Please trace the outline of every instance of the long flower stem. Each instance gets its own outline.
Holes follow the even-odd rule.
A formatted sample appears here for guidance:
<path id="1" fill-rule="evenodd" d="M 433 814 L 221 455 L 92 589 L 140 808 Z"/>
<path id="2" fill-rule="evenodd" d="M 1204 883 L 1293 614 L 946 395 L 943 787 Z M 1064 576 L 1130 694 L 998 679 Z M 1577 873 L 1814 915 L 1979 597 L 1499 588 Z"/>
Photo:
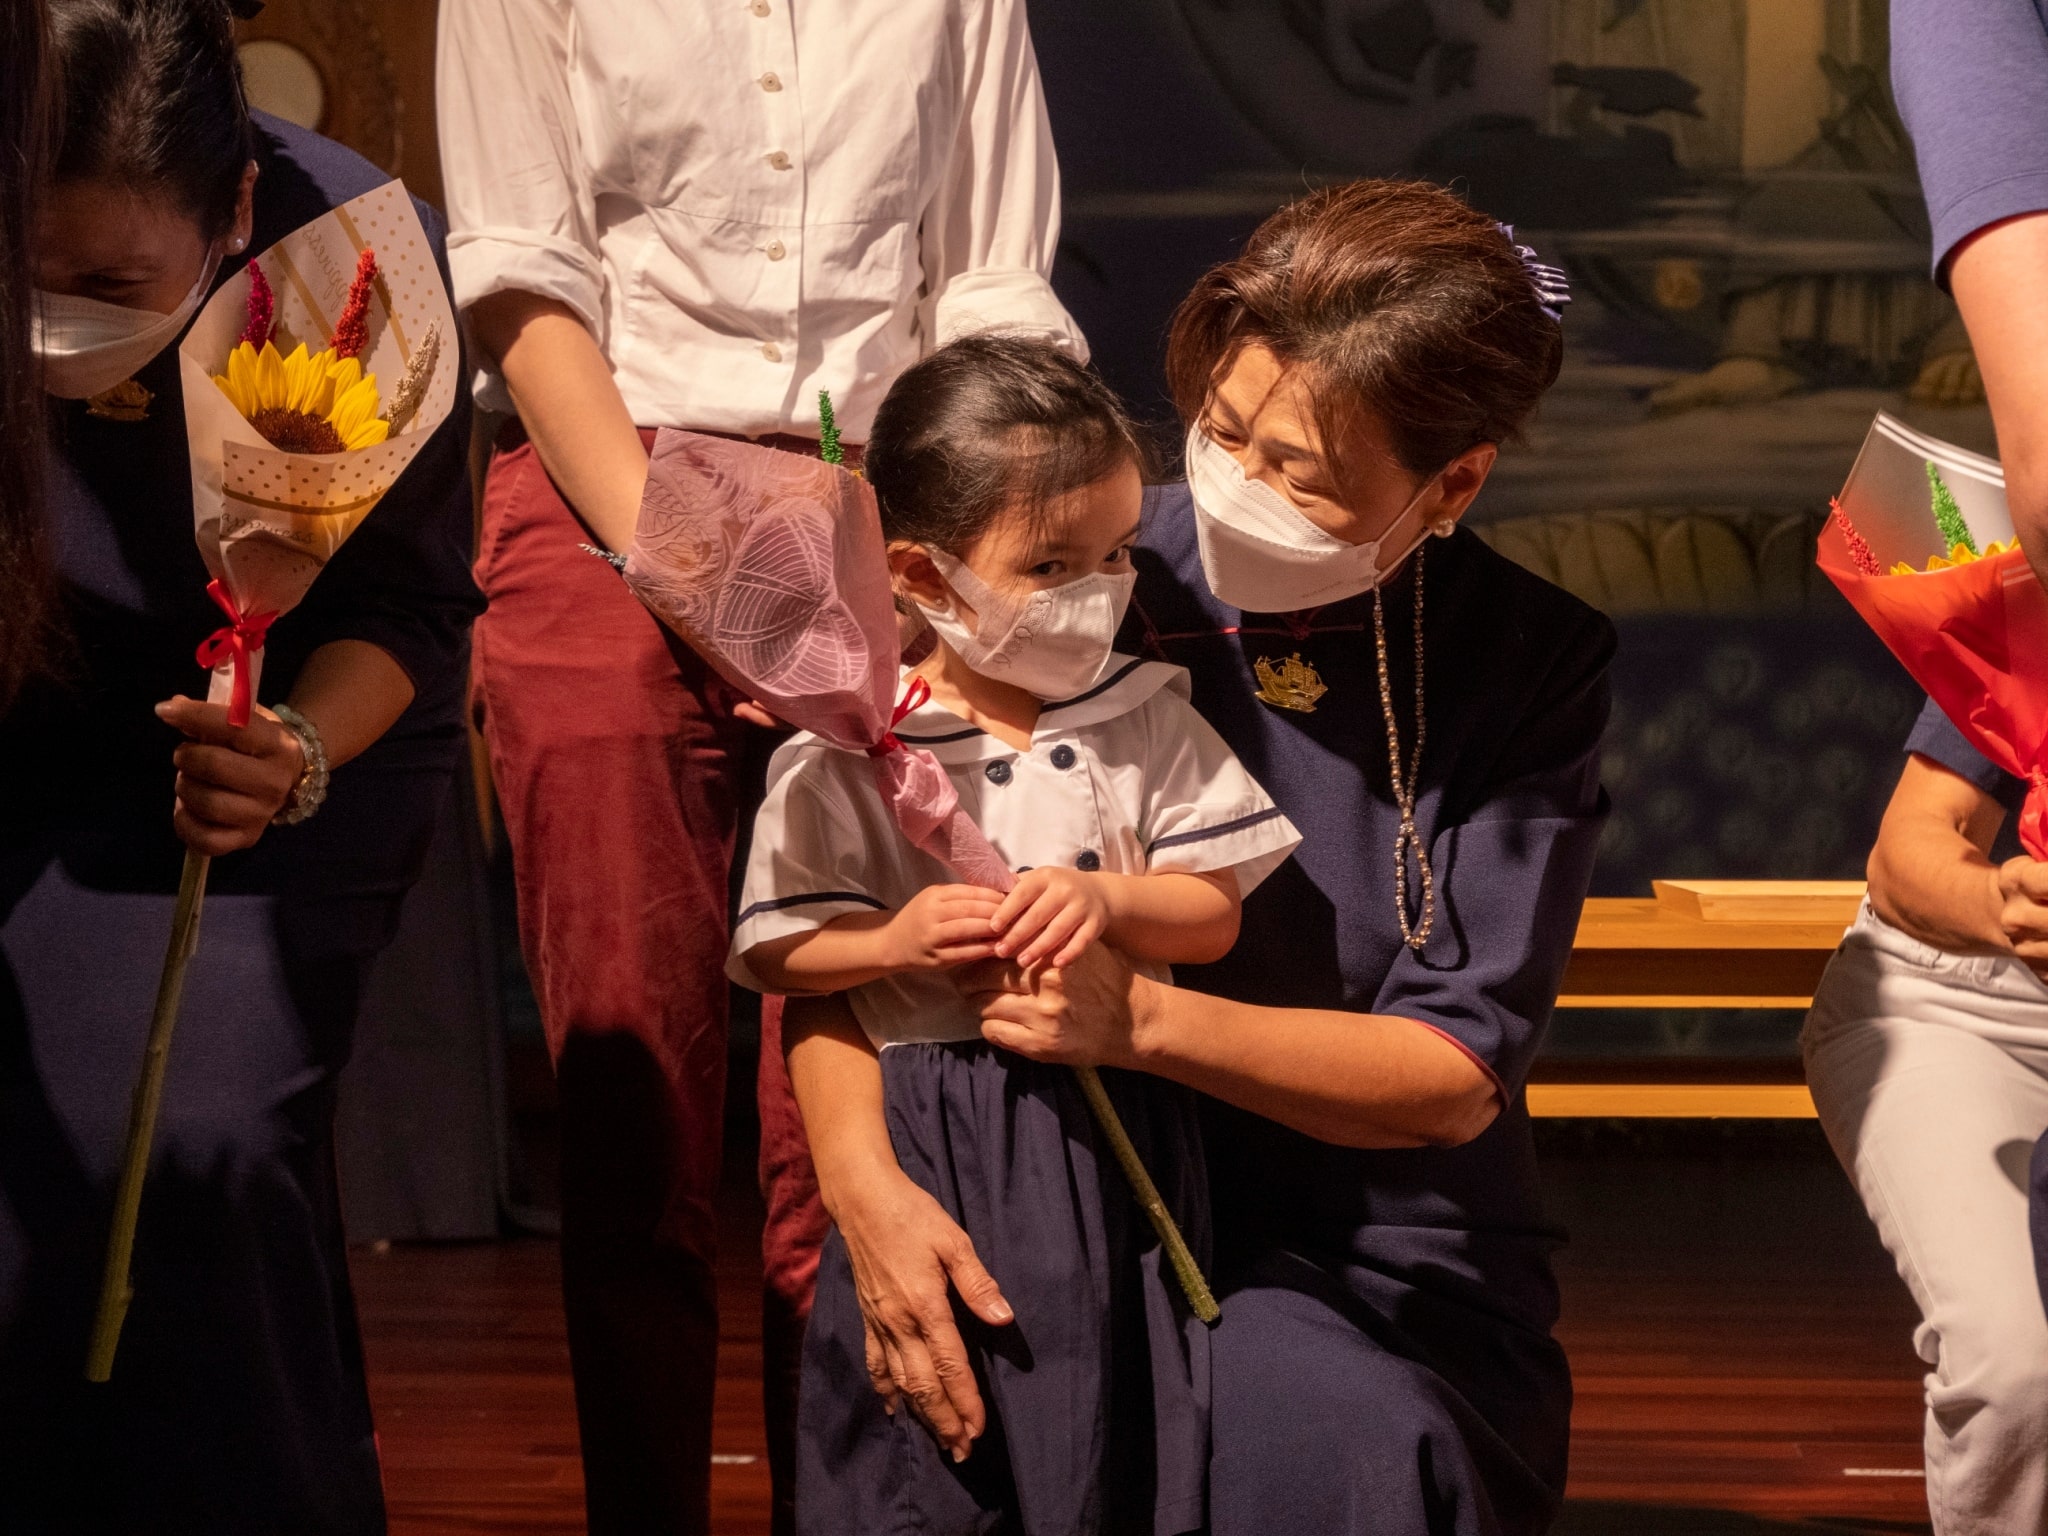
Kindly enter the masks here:
<path id="1" fill-rule="evenodd" d="M 98 1307 L 93 1326 L 86 1368 L 87 1381 L 104 1384 L 110 1376 L 126 1312 L 133 1293 L 130 1268 L 140 1203 L 162 1091 L 171 1037 L 178 1016 L 187 965 L 196 950 L 209 862 L 206 856 L 190 852 L 185 856 L 169 944 L 160 980 L 142 1067 L 133 1098 Z"/>
<path id="2" fill-rule="evenodd" d="M 1193 1312 L 1203 1323 L 1213 1325 L 1220 1319 L 1220 1309 L 1198 1265 L 1137 1152 L 1095 1068 L 1083 1065 L 1074 1069 L 1089 1104 L 1139 1202 L 1160 1239 Z"/>

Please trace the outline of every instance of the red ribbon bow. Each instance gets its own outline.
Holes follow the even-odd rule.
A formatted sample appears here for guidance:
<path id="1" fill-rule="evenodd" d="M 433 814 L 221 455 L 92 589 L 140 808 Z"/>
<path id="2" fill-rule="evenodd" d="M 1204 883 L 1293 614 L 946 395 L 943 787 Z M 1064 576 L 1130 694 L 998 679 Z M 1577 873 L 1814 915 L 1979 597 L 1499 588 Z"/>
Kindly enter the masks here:
<path id="1" fill-rule="evenodd" d="M 244 615 L 224 582 L 217 578 L 210 581 L 206 592 L 230 621 L 203 640 L 195 652 L 198 664 L 211 672 L 225 660 L 232 659 L 231 692 L 228 720 L 236 728 L 248 724 L 254 699 L 250 666 L 251 655 L 264 647 L 269 627 L 280 615 L 276 612 L 261 612 Z"/>
<path id="2" fill-rule="evenodd" d="M 903 698 L 895 705 L 888 728 L 879 741 L 867 749 L 869 755 L 878 758 L 903 749 L 905 744 L 894 734 L 894 727 L 929 700 L 931 693 L 930 685 L 924 677 L 914 675 L 905 691 Z"/>

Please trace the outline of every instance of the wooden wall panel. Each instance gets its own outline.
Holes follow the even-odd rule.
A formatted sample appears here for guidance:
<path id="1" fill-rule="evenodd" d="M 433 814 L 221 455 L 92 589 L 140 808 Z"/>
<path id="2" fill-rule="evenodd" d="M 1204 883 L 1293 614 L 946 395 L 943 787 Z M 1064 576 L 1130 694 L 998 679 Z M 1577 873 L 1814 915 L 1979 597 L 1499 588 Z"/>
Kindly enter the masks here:
<path id="1" fill-rule="evenodd" d="M 239 26 L 243 43 L 270 39 L 298 49 L 319 73 L 325 101 L 312 127 L 350 147 L 405 181 L 415 194 L 440 207 L 443 202 L 434 111 L 434 44 L 437 7 L 433 0 L 272 0 L 258 17 Z M 257 92 L 256 105 L 277 110 Z"/>

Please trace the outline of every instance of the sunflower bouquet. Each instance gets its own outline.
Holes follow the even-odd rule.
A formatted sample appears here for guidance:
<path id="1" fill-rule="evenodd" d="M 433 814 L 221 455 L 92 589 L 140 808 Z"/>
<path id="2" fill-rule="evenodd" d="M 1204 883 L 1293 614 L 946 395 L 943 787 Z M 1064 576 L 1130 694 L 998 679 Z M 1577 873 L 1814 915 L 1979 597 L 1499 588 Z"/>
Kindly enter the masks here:
<path id="1" fill-rule="evenodd" d="M 2048 858 L 2048 599 L 2013 535 L 2000 465 L 1878 414 L 1819 539 L 1818 564 L 1942 711 L 1989 761 L 2030 783 L 2018 830 L 2025 848 L 2036 858 Z"/>
<path id="2" fill-rule="evenodd" d="M 359 527 L 453 408 L 457 391 L 454 366 L 439 366 L 455 325 L 431 246 L 404 185 L 394 180 L 330 211 L 257 255 L 213 294 L 180 344 L 180 364 L 193 490 L 195 536 L 210 575 L 208 593 L 226 621 L 198 647 L 197 662 L 211 672 L 208 700 L 226 705 L 231 724 L 247 725 L 255 702 L 265 639 L 272 624 L 298 604 L 335 551 Z M 108 1380 L 131 1292 L 129 1263 L 171 1034 L 178 1014 L 185 968 L 197 945 L 209 860 L 188 852 L 128 1132 L 86 1373 L 90 1381 Z M 399 381 L 387 400 L 379 381 Z"/>

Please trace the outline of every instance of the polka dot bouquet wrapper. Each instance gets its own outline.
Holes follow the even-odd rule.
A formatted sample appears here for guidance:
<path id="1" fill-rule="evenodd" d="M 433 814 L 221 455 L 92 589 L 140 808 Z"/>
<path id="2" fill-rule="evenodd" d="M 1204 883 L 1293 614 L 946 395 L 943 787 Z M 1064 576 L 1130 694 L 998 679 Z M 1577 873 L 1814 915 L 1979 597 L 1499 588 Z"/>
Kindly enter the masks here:
<path id="1" fill-rule="evenodd" d="M 200 657 L 214 672 L 209 696 L 243 718 L 254 697 L 268 624 L 295 608 L 334 553 L 371 513 L 456 404 L 458 361 L 455 323 L 427 235 L 403 183 L 394 180 L 338 207 L 259 253 L 210 298 L 179 347 L 193 489 L 195 532 L 225 624 Z"/>
<path id="2" fill-rule="evenodd" d="M 1819 539 L 1818 564 L 1918 683 L 1981 754 L 2029 785 L 2018 829 L 2023 846 L 2036 859 L 2048 859 L 2048 598 L 2015 540 L 1999 464 L 1922 433 L 1886 413 L 1878 414 Z"/>

